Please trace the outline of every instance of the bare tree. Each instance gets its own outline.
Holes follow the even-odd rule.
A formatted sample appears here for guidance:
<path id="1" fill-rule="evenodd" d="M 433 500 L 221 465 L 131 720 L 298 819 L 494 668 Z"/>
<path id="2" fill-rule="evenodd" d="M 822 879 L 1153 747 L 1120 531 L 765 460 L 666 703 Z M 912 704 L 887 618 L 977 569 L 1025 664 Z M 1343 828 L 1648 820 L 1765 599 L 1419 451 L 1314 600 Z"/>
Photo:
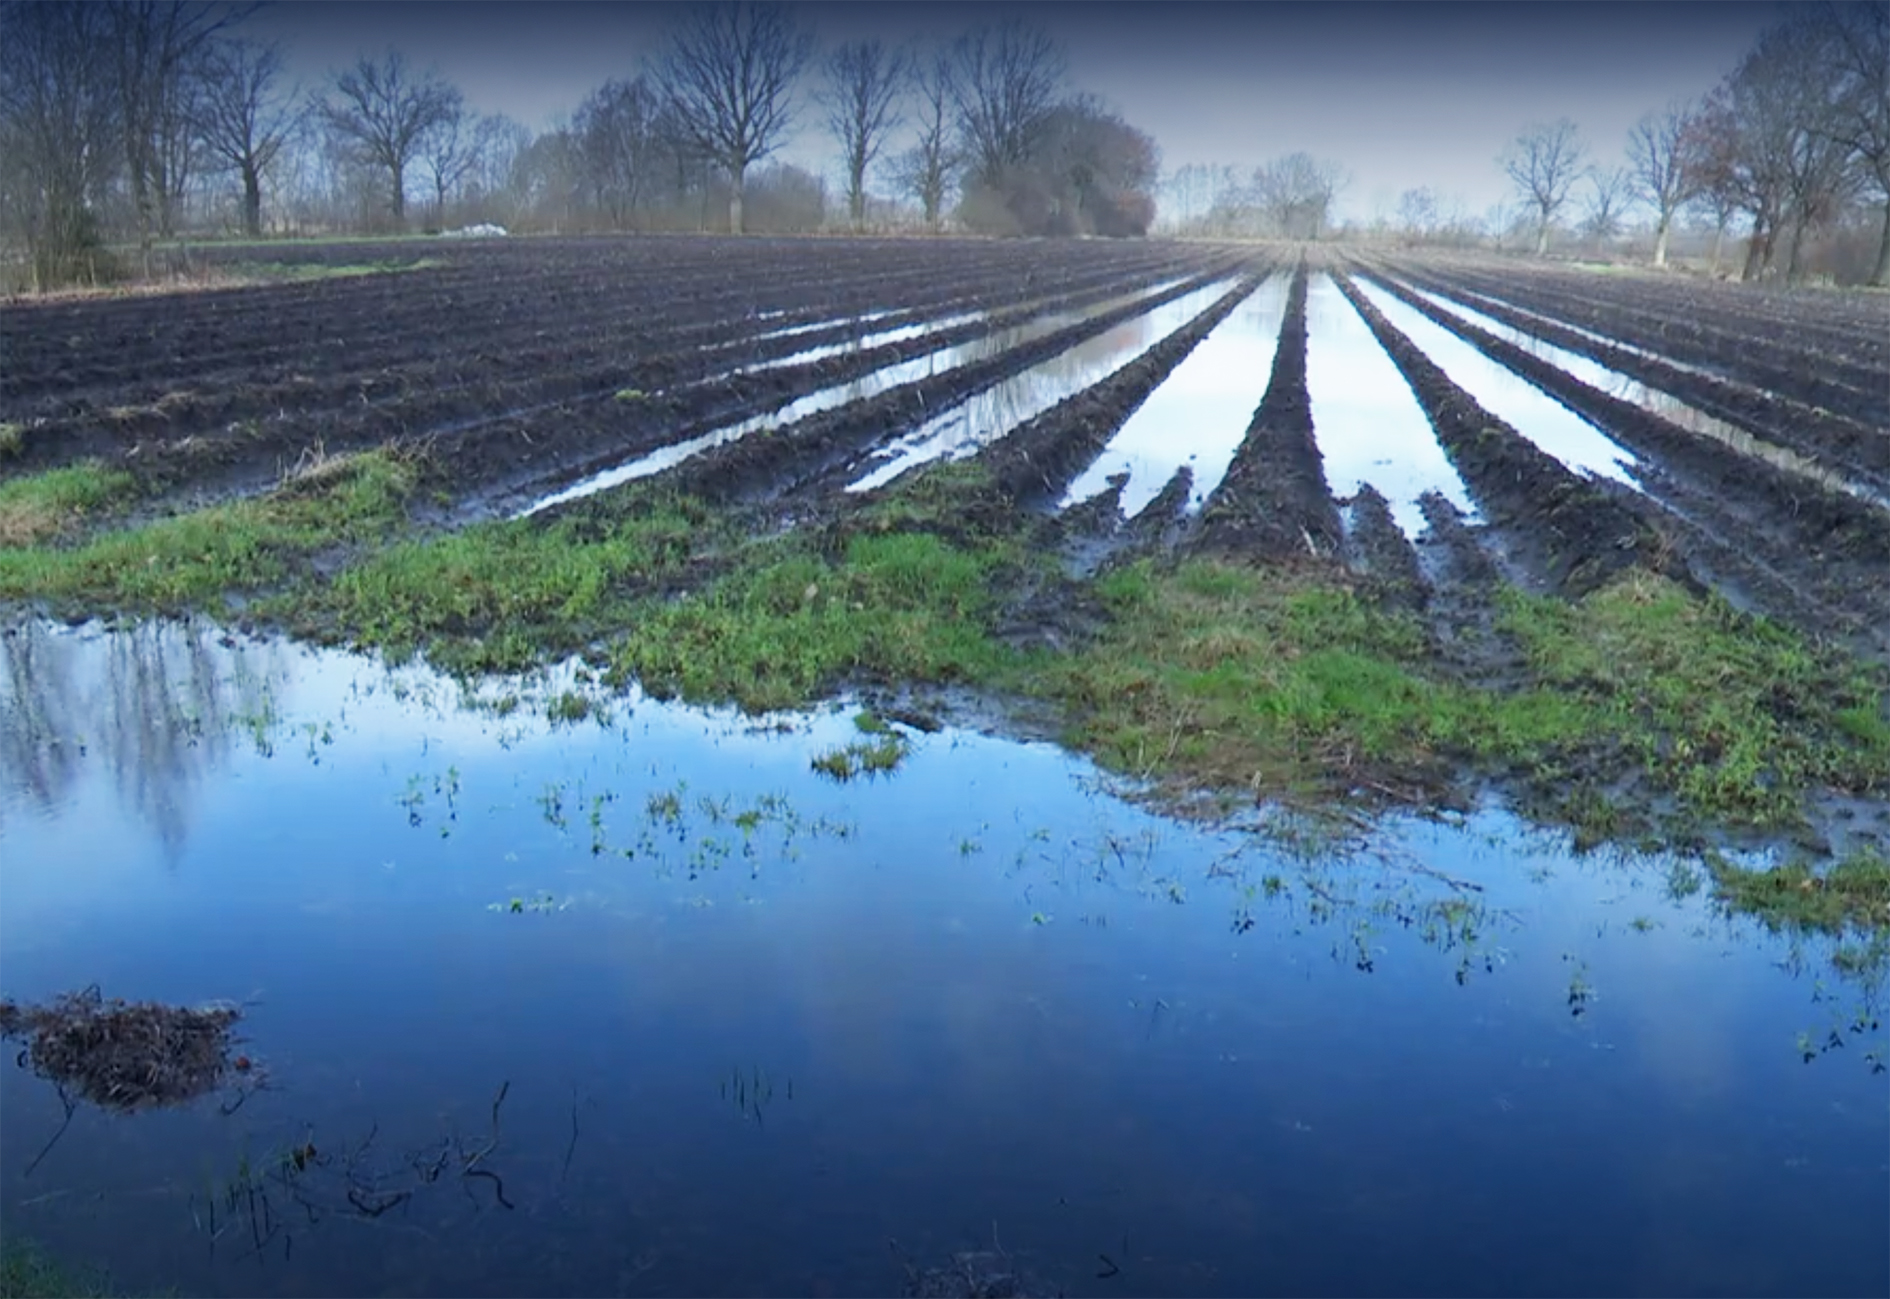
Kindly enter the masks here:
<path id="1" fill-rule="evenodd" d="M 1409 242 L 1425 242 L 1435 234 L 1439 221 L 1437 196 L 1429 186 L 1405 190 L 1400 196 L 1397 208 L 1397 218 L 1400 230 Z"/>
<path id="2" fill-rule="evenodd" d="M 1633 190 L 1656 213 L 1654 266 L 1666 266 L 1672 222 L 1679 209 L 1699 194 L 1705 182 L 1699 155 L 1699 111 L 1688 102 L 1675 100 L 1658 111 L 1645 114 L 1630 131 L 1627 149 Z"/>
<path id="3" fill-rule="evenodd" d="M 897 102 L 905 76 L 907 57 L 903 51 L 889 50 L 881 40 L 847 42 L 834 49 L 826 61 L 824 99 L 828 125 L 842 148 L 847 175 L 847 197 L 850 221 L 857 230 L 863 224 L 865 208 L 865 172 L 882 148 L 885 136 L 902 122 Z"/>
<path id="4" fill-rule="evenodd" d="M 1253 185 L 1256 202 L 1276 234 L 1291 238 L 1319 240 L 1330 217 L 1332 205 L 1350 179 L 1345 169 L 1338 163 L 1298 151 L 1263 165 L 1254 172 Z"/>
<path id="5" fill-rule="evenodd" d="M 1753 279 L 1773 272 L 1778 234 L 1790 230 L 1786 277 L 1799 276 L 1805 233 L 1830 219 L 1856 181 L 1849 148 L 1828 129 L 1837 117 L 1834 101 L 1839 89 L 1831 75 L 1828 44 L 1816 27 L 1797 18 L 1769 28 L 1710 100 L 1702 136 L 1711 183 L 1729 193 L 1752 218 L 1752 233 L 1742 278 Z"/>
<path id="6" fill-rule="evenodd" d="M 697 150 L 729 174 L 729 221 L 731 233 L 743 232 L 743 185 L 749 167 L 775 152 L 792 125 L 794 85 L 812 56 L 813 37 L 793 11 L 781 5 L 738 0 L 687 9 L 670 32 L 660 62 L 659 81 L 677 120 Z"/>
<path id="7" fill-rule="evenodd" d="M 1868 183 L 1884 206 L 1883 225 L 1871 285 L 1890 286 L 1890 10 L 1882 4 L 1822 4 L 1814 10 L 1810 20 L 1823 32 L 1830 57 L 1833 91 L 1830 111 L 1822 129 L 1851 152 Z"/>
<path id="8" fill-rule="evenodd" d="M 1581 173 L 1583 151 L 1576 124 L 1565 117 L 1553 123 L 1532 125 L 1516 138 L 1498 161 L 1522 197 L 1537 213 L 1536 256 L 1546 255 L 1550 222 L 1565 203 L 1576 180 Z"/>
<path id="9" fill-rule="evenodd" d="M 426 167 L 434 193 L 434 222 L 443 226 L 446 200 L 479 165 L 485 145 L 485 134 L 497 128 L 496 119 L 481 119 L 467 112 L 456 91 L 451 107 L 421 138 L 417 155 Z"/>
<path id="10" fill-rule="evenodd" d="M 945 201 L 958 161 L 949 130 L 953 102 L 950 55 L 941 53 L 925 60 L 909 60 L 908 77 L 915 110 L 916 143 L 896 161 L 895 172 L 904 189 L 919 198 L 925 222 L 935 233 L 940 227 Z"/>
<path id="11" fill-rule="evenodd" d="M 386 172 L 390 185 L 389 201 L 394 222 L 405 223 L 405 177 L 428 134 L 458 111 L 462 96 L 455 87 L 431 73 L 414 76 L 400 51 L 390 49 L 379 62 L 367 57 L 333 78 L 332 96 L 321 101 L 320 112 L 332 135 L 352 148 L 363 161 Z"/>
<path id="12" fill-rule="evenodd" d="M 117 140 L 119 99 L 107 39 L 107 14 L 101 6 L 55 5 L 13 0 L 0 13 L 0 177 L 8 221 L 24 234 L 35 288 L 47 288 L 76 279 L 96 278 L 103 247 L 95 205 L 122 156 Z"/>
<path id="13" fill-rule="evenodd" d="M 597 89 L 582 103 L 573 118 L 572 129 L 578 139 L 586 180 L 594 201 L 616 229 L 625 228 L 659 176 L 664 148 L 661 99 L 642 77 L 632 80 L 612 80 Z"/>
<path id="14" fill-rule="evenodd" d="M 118 95 L 118 118 L 141 249 L 148 251 L 155 231 L 168 223 L 168 206 L 182 187 L 177 165 L 188 157 L 176 148 L 166 149 L 167 129 L 189 120 L 185 106 L 192 91 L 192 76 L 208 43 L 221 31 L 253 12 L 256 5 L 234 6 L 206 0 L 110 0 L 105 6 L 107 36 L 115 66 Z"/>
<path id="15" fill-rule="evenodd" d="M 994 28 L 986 27 L 963 35 L 953 47 L 948 82 L 965 151 L 978 181 L 990 187 L 999 184 L 1006 169 L 1022 165 L 1027 160 L 1036 130 L 1058 100 L 1065 68 L 1065 57 L 1056 42 L 1041 29 L 1014 18 Z"/>
<path id="16" fill-rule="evenodd" d="M 243 188 L 243 225 L 245 234 L 253 239 L 261 234 L 262 176 L 273 164 L 302 118 L 289 99 L 273 92 L 284 65 L 281 47 L 220 40 L 208 51 L 197 106 L 197 129 L 208 151 L 239 177 Z"/>
<path id="17" fill-rule="evenodd" d="M 1631 175 L 1626 168 L 1592 166 L 1584 174 L 1591 186 L 1584 206 L 1582 227 L 1585 233 L 1599 245 L 1620 232 L 1624 210 L 1631 193 Z"/>

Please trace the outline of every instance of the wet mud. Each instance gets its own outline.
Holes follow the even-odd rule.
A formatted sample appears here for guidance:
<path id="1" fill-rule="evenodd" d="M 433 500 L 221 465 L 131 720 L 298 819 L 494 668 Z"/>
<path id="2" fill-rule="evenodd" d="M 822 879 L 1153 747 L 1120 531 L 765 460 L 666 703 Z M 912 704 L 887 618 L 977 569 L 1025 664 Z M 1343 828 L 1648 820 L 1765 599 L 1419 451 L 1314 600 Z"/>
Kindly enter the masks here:
<path id="1" fill-rule="evenodd" d="M 1311 406 L 1306 384 L 1308 271 L 1303 261 L 1294 275 L 1268 386 L 1221 483 L 1205 505 L 1192 543 L 1204 551 L 1270 558 L 1311 554 L 1330 556 L 1338 551 L 1344 532 L 1325 475 L 1314 431 Z"/>

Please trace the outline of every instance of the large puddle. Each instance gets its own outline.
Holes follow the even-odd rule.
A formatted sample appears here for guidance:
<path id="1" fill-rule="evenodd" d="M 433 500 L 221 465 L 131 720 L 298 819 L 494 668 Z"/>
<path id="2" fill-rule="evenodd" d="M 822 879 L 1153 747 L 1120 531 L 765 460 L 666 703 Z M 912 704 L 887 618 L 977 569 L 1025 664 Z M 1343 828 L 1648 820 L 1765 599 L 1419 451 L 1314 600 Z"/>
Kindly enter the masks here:
<path id="1" fill-rule="evenodd" d="M 1356 286 L 1410 341 L 1485 409 L 1507 423 L 1536 446 L 1570 468 L 1620 481 L 1638 490 L 1638 483 L 1628 471 L 1638 460 L 1586 420 L 1376 284 L 1355 279 Z"/>
<path id="2" fill-rule="evenodd" d="M 881 487 L 914 468 L 939 458 L 964 459 L 1060 402 L 1096 384 L 1132 362 L 1197 317 L 1229 290 L 1230 283 L 1223 281 L 1203 287 L 1121 323 L 1011 377 L 980 390 L 879 449 L 872 458 L 877 467 L 848 484 L 847 491 L 860 492 Z"/>
<path id="3" fill-rule="evenodd" d="M 513 517 L 524 517 L 643 478 L 659 474 L 703 452 L 765 430 L 782 428 L 814 415 L 875 397 L 898 387 L 988 359 L 1068 327 L 1172 288 L 1174 282 L 1165 282 L 1084 309 L 1050 312 L 956 345 L 945 347 L 875 370 L 851 381 L 810 392 L 767 413 L 729 424 L 667 446 L 582 479 L 541 498 L 516 513 Z"/>
<path id="4" fill-rule="evenodd" d="M 1458 827 L 1411 821 L 1345 853 L 1166 822 L 1109 796 L 1086 765 L 1054 749 L 951 730 L 920 737 L 895 775 L 841 786 L 812 774 L 809 759 L 858 735 L 844 710 L 796 720 L 788 732 L 643 700 L 554 726 L 538 704 L 467 712 L 456 688 L 419 670 L 175 626 L 113 634 L 29 624 L 0 637 L 0 992 L 34 1002 L 97 982 L 105 997 L 245 1003 L 242 1089 L 191 1106 L 109 1116 L 7 1060 L 0 1070 L 0 1219 L 56 1256 L 108 1266 L 122 1292 L 213 1294 L 889 1294 L 965 1252 L 1000 1253 L 1034 1293 L 1211 1295 L 1502 1292 L 1883 1294 L 1890 1286 L 1890 1136 L 1878 1033 L 1849 1027 L 1874 1015 L 1884 955 L 1783 940 L 1713 913 L 1688 867 L 1658 858 L 1582 858 L 1490 811 Z"/>
<path id="5" fill-rule="evenodd" d="M 1685 431 L 1712 440 L 1744 456 L 1757 459 L 1833 491 L 1842 492 L 1889 512 L 1890 497 L 1849 479 L 1816 462 L 1704 412 L 1677 397 L 1574 352 L 1559 347 L 1448 298 L 1415 288 L 1411 291 L 1446 312 L 1524 350 L 1591 387 L 1637 406 Z"/>
<path id="6" fill-rule="evenodd" d="M 1368 482 L 1385 497 L 1393 517 L 1407 536 L 1416 539 L 1427 528 L 1418 502 L 1427 492 L 1439 492 L 1469 518 L 1477 513 L 1463 482 L 1446 456 L 1407 382 L 1329 275 L 1319 274 L 1310 279 L 1307 301 L 1308 354 L 1306 379 L 1316 439 L 1328 485 L 1335 497 L 1348 497 Z"/>
<path id="7" fill-rule="evenodd" d="M 1059 509 L 1090 499 L 1108 488 L 1110 478 L 1127 473 L 1120 509 L 1130 518 L 1141 512 L 1184 465 L 1191 469 L 1192 485 L 1188 509 L 1198 509 L 1224 477 L 1264 392 L 1270 375 L 1291 282 L 1288 276 L 1273 276 L 1214 328 L 1130 417 L 1096 460 L 1071 484 Z"/>

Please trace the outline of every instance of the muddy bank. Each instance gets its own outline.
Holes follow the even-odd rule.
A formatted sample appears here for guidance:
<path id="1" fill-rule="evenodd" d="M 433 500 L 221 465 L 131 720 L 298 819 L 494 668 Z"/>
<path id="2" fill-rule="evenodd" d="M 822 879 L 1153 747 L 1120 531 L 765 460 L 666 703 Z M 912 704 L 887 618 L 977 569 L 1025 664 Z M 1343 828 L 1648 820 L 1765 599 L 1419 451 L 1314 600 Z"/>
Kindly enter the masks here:
<path id="1" fill-rule="evenodd" d="M 1026 507 L 1052 503 L 1099 454 L 1122 425 L 1197 345 L 1253 292 L 1264 275 L 1264 269 L 1254 269 L 1195 320 L 1107 378 L 1015 428 L 980 454 L 996 486 Z"/>
<path id="2" fill-rule="evenodd" d="M 1323 471 L 1323 463 L 1315 438 L 1306 379 L 1307 336 L 1306 303 L 1308 272 L 1303 261 L 1295 273 L 1268 385 L 1245 436 L 1218 488 L 1203 508 L 1193 544 L 1204 551 L 1272 558 L 1305 553 L 1336 554 L 1344 532 Z"/>
<path id="3" fill-rule="evenodd" d="M 1639 565 L 1658 571 L 1671 566 L 1668 549 L 1650 526 L 1619 506 L 1592 480 L 1578 477 L 1507 424 L 1485 410 L 1391 324 L 1342 272 L 1334 280 L 1411 386 L 1444 449 L 1491 523 L 1504 531 L 1514 552 L 1555 590 L 1574 597 L 1596 588 L 1627 567 Z"/>
<path id="4" fill-rule="evenodd" d="M 1732 549 L 1812 598 L 1825 611 L 1807 628 L 1848 638 L 1860 633 L 1875 654 L 1890 653 L 1890 516 L 1861 501 L 1671 425 L 1639 407 L 1592 388 L 1526 351 L 1443 311 L 1397 283 L 1377 281 L 1400 300 L 1561 401 L 1647 460 L 1637 474 L 1648 492 Z"/>
<path id="5" fill-rule="evenodd" d="M 1890 431 L 1756 388 L 1671 365 L 1649 356 L 1605 343 L 1585 333 L 1482 296 L 1464 302 L 1470 308 L 1669 394 L 1713 416 L 1786 447 L 1815 461 L 1826 462 L 1890 497 Z M 1396 277 L 1428 290 L 1463 302 L 1462 289 L 1451 280 L 1400 265 Z"/>

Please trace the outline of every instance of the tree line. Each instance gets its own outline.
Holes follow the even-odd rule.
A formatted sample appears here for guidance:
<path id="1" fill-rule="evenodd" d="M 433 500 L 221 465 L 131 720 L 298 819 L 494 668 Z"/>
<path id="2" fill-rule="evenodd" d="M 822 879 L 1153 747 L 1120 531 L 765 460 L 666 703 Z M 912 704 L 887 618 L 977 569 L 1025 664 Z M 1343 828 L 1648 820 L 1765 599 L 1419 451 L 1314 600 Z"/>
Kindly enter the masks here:
<path id="1" fill-rule="evenodd" d="M 844 176 L 844 221 L 856 230 L 885 219 L 888 203 L 869 190 L 870 175 L 935 232 L 951 221 L 978 232 L 1031 235 L 1146 234 L 1161 160 L 1154 141 L 1098 99 L 1070 86 L 1063 50 L 1044 30 L 1017 19 L 978 27 L 931 47 L 852 39 L 822 52 L 801 10 L 744 0 L 682 9 L 638 70 L 594 88 L 568 117 L 544 132 L 470 109 L 460 88 L 396 50 L 363 56 L 310 89 L 290 84 L 284 47 L 247 38 L 243 25 L 255 8 L 198 0 L 94 0 L 85 4 L 0 0 L 0 233 L 27 255 L 35 282 L 46 285 L 98 277 L 108 242 L 134 242 L 144 252 L 186 230 L 221 224 L 253 238 L 275 230 L 389 232 L 461 221 L 550 230 L 732 229 L 805 230 L 829 223 L 825 181 L 776 158 L 795 131 L 812 126 L 831 139 Z"/>
<path id="2" fill-rule="evenodd" d="M 1162 182 L 1168 230 L 1207 237 L 1376 238 L 1428 245 L 1517 247 L 1545 255 L 1557 237 L 1600 249 L 1620 237 L 1632 216 L 1645 218 L 1652 262 L 1665 266 L 1676 229 L 1683 219 L 1706 232 L 1712 268 L 1718 272 L 1731 239 L 1744 239 L 1741 278 L 1799 280 L 1812 271 L 1813 244 L 1838 232 L 1870 227 L 1873 242 L 1854 275 L 1879 286 L 1890 279 L 1890 5 L 1824 3 L 1794 8 L 1771 27 L 1707 95 L 1673 101 L 1642 116 L 1623 140 L 1619 163 L 1599 160 L 1572 119 L 1530 125 L 1496 158 L 1514 197 L 1477 214 L 1429 185 L 1409 188 L 1369 220 L 1336 225 L 1332 208 L 1350 179 L 1337 163 L 1296 152 L 1246 172 L 1227 164 L 1188 164 Z"/>
<path id="3" fill-rule="evenodd" d="M 1590 164 L 1576 123 L 1566 119 L 1525 129 L 1498 160 L 1534 222 L 1534 252 L 1547 253 L 1554 221 L 1585 186 L 1581 230 L 1601 239 L 1615 234 L 1630 203 L 1641 203 L 1653 221 L 1653 262 L 1664 266 L 1676 218 L 1689 210 L 1708 220 L 1714 233 L 1712 259 L 1717 270 L 1729 231 L 1742 224 L 1747 242 L 1740 278 L 1800 280 L 1807 271 L 1810 240 L 1856 208 L 1874 209 L 1881 226 L 1869 283 L 1890 285 L 1890 9 L 1882 4 L 1821 4 L 1795 10 L 1762 33 L 1754 46 L 1711 92 L 1697 100 L 1677 100 L 1643 116 L 1628 134 L 1625 167 Z"/>

